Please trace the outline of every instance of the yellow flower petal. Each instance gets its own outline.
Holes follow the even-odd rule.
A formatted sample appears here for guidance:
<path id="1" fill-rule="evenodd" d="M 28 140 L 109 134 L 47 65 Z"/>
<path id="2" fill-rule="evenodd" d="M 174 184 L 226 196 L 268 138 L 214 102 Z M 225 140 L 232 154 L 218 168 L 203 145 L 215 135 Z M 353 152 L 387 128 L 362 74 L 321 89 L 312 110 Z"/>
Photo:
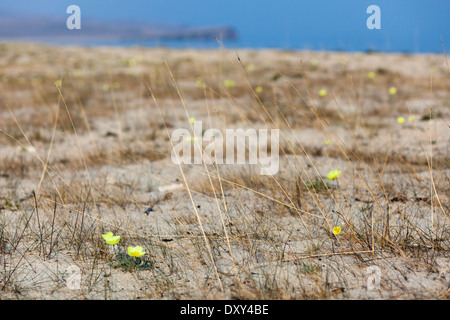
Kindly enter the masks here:
<path id="1" fill-rule="evenodd" d="M 390 87 L 389 90 L 389 94 L 392 95 L 396 95 L 398 90 L 397 89 L 396 87 Z"/>
<path id="2" fill-rule="evenodd" d="M 328 173 L 327 178 L 327 179 L 332 180 L 339 178 L 341 174 L 341 171 L 340 171 L 336 169 L 337 170 L 332 170 Z"/>
<path id="3" fill-rule="evenodd" d="M 130 256 L 139 257 L 143 256 L 146 252 L 143 252 L 143 250 L 141 246 L 138 246 L 134 247 L 128 247 L 128 253 Z"/>
<path id="4" fill-rule="evenodd" d="M 224 83 L 225 87 L 230 88 L 236 87 L 235 86 L 235 81 L 231 80 L 225 80 Z"/>
<path id="5" fill-rule="evenodd" d="M 120 236 L 114 236 L 112 232 L 108 232 L 107 234 L 102 234 L 102 236 L 107 244 L 112 245 L 116 245 L 120 240 Z"/>
<path id="6" fill-rule="evenodd" d="M 196 87 L 199 88 L 203 88 L 204 84 L 203 83 L 203 79 L 200 77 L 196 79 Z"/>
<path id="7" fill-rule="evenodd" d="M 187 142 L 195 142 L 199 141 L 199 138 L 198 137 L 194 137 L 188 136 L 190 137 L 186 137 L 185 140 Z"/>
<path id="8" fill-rule="evenodd" d="M 114 236 L 113 238 L 106 242 L 110 245 L 116 245 L 120 240 L 120 236 Z"/>
<path id="9" fill-rule="evenodd" d="M 336 235 L 340 234 L 341 232 L 341 228 L 339 225 L 338 227 L 334 227 L 333 229 L 333 233 Z"/>

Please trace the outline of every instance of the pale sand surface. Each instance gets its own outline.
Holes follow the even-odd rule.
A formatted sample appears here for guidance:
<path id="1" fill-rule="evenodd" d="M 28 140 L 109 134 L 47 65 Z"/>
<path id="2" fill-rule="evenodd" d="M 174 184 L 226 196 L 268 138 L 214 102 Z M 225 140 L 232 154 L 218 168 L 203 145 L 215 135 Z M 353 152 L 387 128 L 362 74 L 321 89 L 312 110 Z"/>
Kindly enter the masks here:
<path id="1" fill-rule="evenodd" d="M 288 52 L 272 50 L 173 50 L 167 49 L 54 47 L 36 44 L 0 44 L 0 297 L 10 299 L 218 299 L 355 299 L 449 298 L 450 280 L 449 235 L 450 155 L 450 69 L 444 55 L 373 54 L 328 52 Z M 171 147 L 167 134 L 178 128 L 189 128 L 188 115 L 202 121 L 205 128 L 280 128 L 280 172 L 272 177 L 261 177 L 258 166 L 240 165 L 206 166 L 173 164 L 170 157 Z M 128 245 L 143 245 L 152 268 L 130 272 L 112 268 L 108 261 L 115 261 L 100 235 L 109 231 L 122 236 L 118 250 L 125 252 Z M 68 290 L 66 267 L 76 264 L 82 272 L 81 290 Z M 367 290 L 368 266 L 380 267 L 380 289 Z M 324 179 L 335 167 L 342 171 L 338 182 Z M 322 177 L 329 188 L 317 183 L 311 188 L 311 182 Z M 341 225 L 342 233 L 334 237 L 331 227 Z M 234 80 L 234 88 L 224 87 L 224 80 Z M 388 95 L 390 86 L 399 89 L 397 95 Z M 53 83 L 62 78 L 61 93 Z M 325 98 L 318 95 L 320 89 L 328 90 Z M 373 81 L 367 77 L 368 72 L 376 73 Z M 398 117 L 405 117 L 403 125 L 397 122 Z M 34 197 L 27 197 L 35 190 L 37 209 Z M 261 93 L 251 91 L 261 85 Z"/>

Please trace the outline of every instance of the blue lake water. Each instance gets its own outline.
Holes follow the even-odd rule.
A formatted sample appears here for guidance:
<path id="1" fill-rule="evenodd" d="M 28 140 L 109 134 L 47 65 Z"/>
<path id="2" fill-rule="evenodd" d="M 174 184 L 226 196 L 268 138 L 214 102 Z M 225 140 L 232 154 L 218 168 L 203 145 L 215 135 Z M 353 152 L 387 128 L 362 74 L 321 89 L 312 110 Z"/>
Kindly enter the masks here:
<path id="1" fill-rule="evenodd" d="M 444 0 L 276 0 L 229 0 L 225 1 L 199 0 L 171 0 L 159 1 L 137 0 L 130 1 L 116 0 L 39 0 L 0 1 L 0 20 L 3 12 L 8 17 L 14 17 L 23 14 L 62 19 L 67 19 L 67 5 L 76 4 L 81 8 L 83 19 L 99 22 L 115 23 L 119 27 L 125 25 L 127 21 L 195 27 L 220 26 L 232 26 L 239 36 L 237 41 L 223 41 L 226 48 L 274 48 L 288 50 L 308 49 L 313 50 L 406 52 L 411 53 L 443 53 L 441 39 L 450 52 L 450 0 Z M 135 41 L 131 38 L 124 41 L 109 42 L 105 41 L 84 42 L 83 45 L 160 46 L 175 48 L 221 48 L 217 41 L 193 41 L 189 40 L 169 41 Z M 381 30 L 368 30 L 366 22 L 370 15 L 366 12 L 369 5 L 378 5 L 381 11 Z M 81 44 L 69 39 L 64 44 Z M 62 22 L 59 27 L 66 28 Z"/>

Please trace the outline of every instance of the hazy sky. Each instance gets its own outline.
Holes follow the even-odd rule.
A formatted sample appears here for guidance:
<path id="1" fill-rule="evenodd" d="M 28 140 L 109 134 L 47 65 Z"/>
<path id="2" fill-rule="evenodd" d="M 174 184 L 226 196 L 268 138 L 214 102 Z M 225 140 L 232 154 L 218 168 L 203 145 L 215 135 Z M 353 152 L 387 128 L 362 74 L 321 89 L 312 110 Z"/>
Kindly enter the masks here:
<path id="1" fill-rule="evenodd" d="M 67 17 L 66 8 L 73 3 L 81 7 L 82 17 L 104 20 L 124 20 L 162 22 L 195 26 L 231 25 L 235 27 L 240 37 L 239 45 L 259 47 L 300 48 L 355 50 L 378 49 L 376 50 L 442 52 L 441 37 L 450 49 L 450 0 L 444 0 L 258 0 L 128 0 L 16 0 L 0 2 L 0 11 L 9 13 L 25 13 Z M 374 4 L 381 8 L 381 30 L 368 30 L 365 22 L 369 16 L 366 12 L 367 7 Z"/>

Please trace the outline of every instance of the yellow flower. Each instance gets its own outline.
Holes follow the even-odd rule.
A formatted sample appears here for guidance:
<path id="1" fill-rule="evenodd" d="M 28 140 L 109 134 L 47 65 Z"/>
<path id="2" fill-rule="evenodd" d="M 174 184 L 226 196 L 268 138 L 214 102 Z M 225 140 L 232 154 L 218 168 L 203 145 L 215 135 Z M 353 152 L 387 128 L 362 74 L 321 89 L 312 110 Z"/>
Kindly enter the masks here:
<path id="1" fill-rule="evenodd" d="M 340 171 L 336 169 L 337 170 L 332 170 L 328 173 L 327 178 L 327 179 L 332 180 L 339 178 L 341 174 L 341 171 Z"/>
<path id="2" fill-rule="evenodd" d="M 263 90 L 264 89 L 260 86 L 258 86 L 255 88 L 255 92 L 257 93 L 261 93 Z"/>
<path id="3" fill-rule="evenodd" d="M 373 72 L 369 72 L 367 75 L 368 78 L 372 80 L 375 78 L 375 73 Z"/>
<path id="4" fill-rule="evenodd" d="M 61 80 L 57 80 L 56 79 L 55 84 L 58 88 L 61 88 L 62 84 L 62 81 Z"/>
<path id="5" fill-rule="evenodd" d="M 131 256 L 136 257 L 140 257 L 144 255 L 145 255 L 146 252 L 144 252 L 142 247 L 141 246 L 138 246 L 134 247 L 128 247 L 128 254 Z"/>
<path id="6" fill-rule="evenodd" d="M 250 64 L 247 66 L 247 70 L 249 71 L 253 71 L 255 68 L 254 64 Z"/>
<path id="7" fill-rule="evenodd" d="M 333 232 L 336 236 L 337 235 L 341 233 L 341 227 L 339 226 L 333 228 Z"/>
<path id="8" fill-rule="evenodd" d="M 332 143 L 328 140 L 326 140 L 325 143 L 326 145 L 330 145 Z"/>
<path id="9" fill-rule="evenodd" d="M 412 122 L 414 122 L 415 118 L 415 116 L 414 115 L 410 115 L 409 117 L 409 121 Z"/>
<path id="10" fill-rule="evenodd" d="M 120 240 L 120 236 L 114 236 L 112 232 L 108 232 L 107 234 L 102 234 L 103 237 L 106 243 L 110 245 L 116 245 Z"/>
<path id="11" fill-rule="evenodd" d="M 399 124 L 403 124 L 405 122 L 405 118 L 403 117 L 399 117 L 398 116 L 397 121 Z"/>
<path id="12" fill-rule="evenodd" d="M 188 136 L 190 137 L 186 137 L 185 140 L 185 141 L 190 142 L 195 142 L 199 141 L 199 138 L 198 137 L 194 137 Z"/>
<path id="13" fill-rule="evenodd" d="M 110 86 L 108 84 L 104 84 L 102 88 L 102 90 L 106 92 L 110 90 Z"/>
<path id="14" fill-rule="evenodd" d="M 327 90 L 326 89 L 322 89 L 319 91 L 319 95 L 322 97 L 325 97 L 327 94 Z"/>
<path id="15" fill-rule="evenodd" d="M 224 83 L 225 87 L 230 88 L 235 87 L 235 81 L 231 80 L 225 80 Z"/>
<path id="16" fill-rule="evenodd" d="M 79 69 L 76 69 L 78 70 L 74 70 L 76 71 L 74 72 L 76 77 L 82 77 L 83 75 L 83 71 Z"/>
<path id="17" fill-rule="evenodd" d="M 389 90 L 389 94 L 392 95 L 396 95 L 397 93 L 397 88 L 395 87 L 390 87 Z"/>
<path id="18" fill-rule="evenodd" d="M 203 88 L 204 84 L 203 83 L 203 79 L 200 77 L 199 76 L 196 80 L 196 87 L 199 88 Z"/>
<path id="19" fill-rule="evenodd" d="M 191 117 L 190 119 L 189 117 L 189 123 L 192 124 L 196 121 L 195 117 Z"/>

